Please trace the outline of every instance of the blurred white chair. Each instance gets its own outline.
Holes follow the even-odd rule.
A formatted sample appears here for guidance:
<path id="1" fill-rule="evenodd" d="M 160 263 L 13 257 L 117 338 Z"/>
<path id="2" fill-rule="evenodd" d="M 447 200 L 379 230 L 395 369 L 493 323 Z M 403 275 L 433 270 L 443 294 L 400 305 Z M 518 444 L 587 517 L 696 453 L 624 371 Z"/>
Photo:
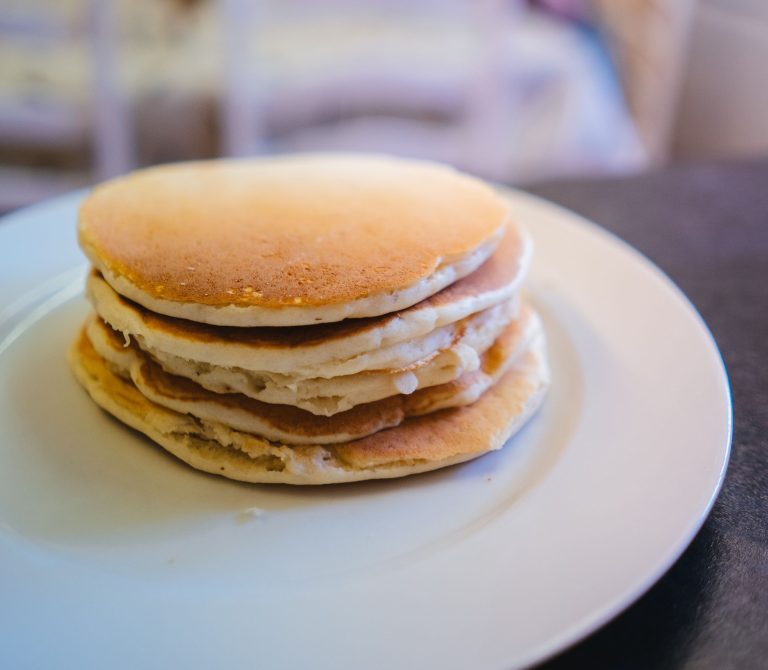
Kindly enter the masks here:
<path id="1" fill-rule="evenodd" d="M 221 112 L 223 152 L 228 156 L 241 156 L 283 150 L 351 149 L 389 152 L 440 159 L 495 178 L 504 175 L 508 147 L 500 139 L 505 135 L 511 115 L 508 98 L 512 93 L 505 84 L 503 50 L 506 31 L 522 2 L 491 0 L 448 2 L 309 2 L 297 0 L 281 3 L 276 13 L 274 3 L 243 0 L 222 0 L 220 4 L 224 41 L 224 81 Z M 377 53 L 360 63 L 352 50 L 337 55 L 336 64 L 309 81 L 277 86 L 267 70 L 269 66 L 253 57 L 259 24 L 288 23 L 295 36 L 303 23 L 311 27 L 313 20 L 323 20 L 323 11 L 343 16 L 345 6 L 351 11 L 365 7 L 397 12 L 403 24 L 410 20 L 427 21 L 445 11 L 464 12 L 478 35 L 481 48 L 476 50 L 465 77 L 447 77 L 419 60 L 404 64 L 387 53 Z M 268 128 L 292 123 L 300 129 L 276 142 L 270 140 Z M 337 119 L 324 123 L 339 108 L 361 111 L 340 123 Z"/>
<path id="2" fill-rule="evenodd" d="M 28 149 L 54 150 L 89 146 L 90 164 L 86 170 L 75 171 L 67 170 L 4 167 L 0 170 L 0 208 L 8 209 L 115 176 L 131 169 L 136 164 L 132 145 L 128 109 L 118 78 L 118 40 L 114 3 L 110 0 L 89 0 L 80 5 L 81 12 L 58 11 L 46 3 L 20 3 L 12 6 L 0 5 L 0 35 L 5 42 L 54 45 L 74 43 L 85 50 L 88 65 L 89 93 L 85 107 L 80 104 L 38 94 L 31 100 L 24 93 L 0 97 L 0 140 L 4 145 Z"/>

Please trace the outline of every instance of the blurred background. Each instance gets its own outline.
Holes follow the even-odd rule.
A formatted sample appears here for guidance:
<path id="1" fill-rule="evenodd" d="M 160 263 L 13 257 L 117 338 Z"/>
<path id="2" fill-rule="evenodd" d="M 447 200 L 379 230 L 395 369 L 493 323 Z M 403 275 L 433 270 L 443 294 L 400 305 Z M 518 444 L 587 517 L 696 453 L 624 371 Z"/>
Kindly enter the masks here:
<path id="1" fill-rule="evenodd" d="M 367 150 L 446 161 L 481 176 L 510 183 L 556 177 L 635 172 L 672 161 L 768 156 L 768 1 L 751 0 L 0 0 L 0 212 L 151 164 L 190 159 L 315 150 Z"/>

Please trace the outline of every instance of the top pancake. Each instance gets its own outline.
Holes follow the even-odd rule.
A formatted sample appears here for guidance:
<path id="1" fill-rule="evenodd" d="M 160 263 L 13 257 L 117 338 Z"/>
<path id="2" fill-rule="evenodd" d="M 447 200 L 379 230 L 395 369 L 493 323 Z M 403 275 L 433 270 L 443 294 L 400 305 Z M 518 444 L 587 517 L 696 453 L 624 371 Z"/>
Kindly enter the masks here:
<path id="1" fill-rule="evenodd" d="M 216 161 L 171 165 L 141 171 L 97 187 L 80 209 L 79 240 L 87 255 L 117 292 L 158 313 L 216 325 L 247 326 L 293 326 L 380 315 L 413 305 L 475 270 L 492 254 L 503 233 L 509 212 L 503 199 L 481 182 L 436 164 L 360 155 L 313 155 L 241 161 Z"/>

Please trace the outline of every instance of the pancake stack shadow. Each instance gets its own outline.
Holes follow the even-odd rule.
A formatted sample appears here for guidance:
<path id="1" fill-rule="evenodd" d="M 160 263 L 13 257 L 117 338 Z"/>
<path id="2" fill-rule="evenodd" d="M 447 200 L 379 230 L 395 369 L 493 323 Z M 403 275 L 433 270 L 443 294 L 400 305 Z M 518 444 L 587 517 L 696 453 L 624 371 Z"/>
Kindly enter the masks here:
<path id="1" fill-rule="evenodd" d="M 175 165 L 141 171 L 98 187 L 80 208 L 79 241 L 94 266 L 87 280 L 87 296 L 93 307 L 69 354 L 75 375 L 97 404 L 195 468 L 247 482 L 319 484 L 404 476 L 461 462 L 502 447 L 539 407 L 550 381 L 541 322 L 520 292 L 533 252 L 529 241 L 510 218 L 505 201 L 483 183 L 442 166 L 372 156 L 312 155 L 244 161 L 218 161 Z"/>

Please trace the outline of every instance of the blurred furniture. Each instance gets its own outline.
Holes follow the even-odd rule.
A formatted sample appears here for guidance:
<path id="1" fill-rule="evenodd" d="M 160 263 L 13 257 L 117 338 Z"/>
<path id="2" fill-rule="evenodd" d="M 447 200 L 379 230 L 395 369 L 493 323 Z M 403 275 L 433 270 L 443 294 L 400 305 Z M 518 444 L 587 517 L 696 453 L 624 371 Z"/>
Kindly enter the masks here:
<path id="1" fill-rule="evenodd" d="M 445 161 L 493 179 L 512 180 L 556 175 L 615 172 L 639 169 L 647 161 L 599 35 L 587 26 L 518 0 L 116 0 L 5 0 L 0 17 L 0 210 L 35 200 L 144 165 L 225 155 L 330 149 L 381 151 Z"/>
<path id="2" fill-rule="evenodd" d="M 87 73 L 89 97 L 86 104 L 53 96 L 44 97 L 23 91 L 13 98 L 13 91 L 5 90 L 0 106 L 0 144 L 11 153 L 15 147 L 44 151 L 55 149 L 79 152 L 84 148 L 88 161 L 87 167 L 54 169 L 35 166 L 17 167 L 3 166 L 0 170 L 0 209 L 7 209 L 114 176 L 133 168 L 134 162 L 125 97 L 119 85 L 117 54 L 118 45 L 114 4 L 109 0 L 90 0 L 81 4 L 81 12 L 59 11 L 48 3 L 18 3 L 0 8 L 0 30 L 5 50 L 15 46 L 24 52 L 67 44 L 83 47 L 82 64 Z"/>
<path id="3" fill-rule="evenodd" d="M 220 3 L 225 60 L 222 98 L 223 150 L 228 155 L 289 151 L 332 150 L 382 151 L 444 161 L 493 179 L 517 179 L 543 175 L 637 169 L 646 160 L 597 39 L 576 25 L 532 8 L 521 0 L 450 0 L 413 3 L 287 0 L 283 2 L 226 0 Z"/>
<path id="4" fill-rule="evenodd" d="M 651 161 L 658 164 L 664 162 L 669 156 L 679 100 L 679 90 L 686 65 L 690 30 L 696 4 L 695 0 L 593 0 L 603 30 L 614 53 L 628 106 Z"/>
<path id="5" fill-rule="evenodd" d="M 759 0 L 594 0 L 598 16 L 614 52 L 629 107 L 644 143 L 655 162 L 662 162 L 672 157 L 686 159 L 753 157 L 768 155 L 768 88 L 762 84 L 768 73 L 768 2 Z"/>
<path id="6" fill-rule="evenodd" d="M 711 157 L 751 157 L 768 155 L 768 88 L 765 84 L 768 77 L 768 4 L 763 0 L 699 0 L 692 27 L 690 53 L 683 83 L 673 147 L 675 155 L 687 160 Z"/>
<path id="7" fill-rule="evenodd" d="M 507 3 L 496 1 L 395 3 L 397 27 L 389 25 L 392 7 L 380 2 L 354 3 L 293 0 L 281 3 L 222 0 L 221 5 L 225 50 L 225 87 L 222 98 L 223 153 L 238 156 L 281 150 L 371 150 L 438 159 L 498 178 L 505 174 L 507 120 L 513 116 L 504 68 L 504 39 L 523 3 L 519 0 Z M 285 49 L 299 37 L 339 29 L 331 23 L 346 25 L 365 39 L 337 40 L 335 54 L 314 46 L 328 62 L 310 79 L 294 76 L 289 86 L 268 71 L 269 61 L 258 57 L 253 43 L 270 38 L 258 26 L 268 26 L 269 33 L 282 33 Z M 445 23 L 444 11 L 456 23 L 466 20 L 482 47 L 462 44 L 467 62 L 456 67 L 439 67 L 427 49 L 410 49 L 408 32 L 429 27 L 430 23 Z M 394 28 L 402 33 L 403 48 L 414 53 L 411 59 L 402 59 L 395 40 L 381 37 Z M 285 128 L 293 125 L 293 136 L 271 141 L 269 127 Z M 455 65 L 455 54 L 445 52 L 442 57 Z"/>

